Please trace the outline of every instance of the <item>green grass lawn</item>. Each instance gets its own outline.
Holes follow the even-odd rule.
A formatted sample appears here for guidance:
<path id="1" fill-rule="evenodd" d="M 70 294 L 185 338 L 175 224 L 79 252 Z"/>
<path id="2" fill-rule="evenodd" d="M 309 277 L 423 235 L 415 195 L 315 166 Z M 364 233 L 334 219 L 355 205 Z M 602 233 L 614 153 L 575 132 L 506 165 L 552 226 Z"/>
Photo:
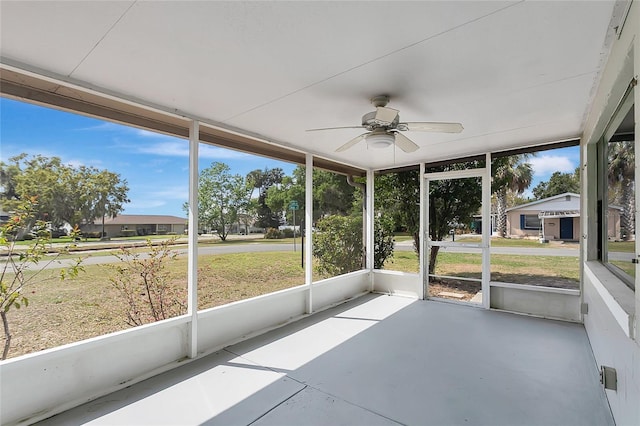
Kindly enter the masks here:
<path id="1" fill-rule="evenodd" d="M 631 253 L 635 252 L 635 241 L 618 241 L 620 242 L 612 241 L 608 241 L 608 250 L 611 252 L 626 252 Z"/>
<path id="2" fill-rule="evenodd" d="M 57 270 L 43 271 L 37 282 L 27 288 L 25 293 L 29 299 L 29 306 L 10 310 L 8 314 L 13 337 L 10 357 L 61 345 L 128 328 L 125 312 L 126 302 L 111 284 L 108 277 L 114 273 L 108 265 L 88 265 L 77 278 L 59 281 Z M 300 254 L 295 252 L 265 252 L 199 256 L 198 291 L 199 309 L 204 309 L 304 284 L 304 271 L 300 264 Z M 182 292 L 186 302 L 187 276 L 187 258 L 178 258 L 170 262 L 168 269 L 172 285 Z"/>
<path id="3" fill-rule="evenodd" d="M 491 277 L 492 281 L 526 284 L 571 287 L 576 289 L 579 279 L 579 257 L 549 256 L 497 255 L 491 255 Z M 469 253 L 448 253 L 440 252 L 437 258 L 436 275 L 465 277 L 466 278 L 481 278 L 481 269 L 482 261 L 481 254 Z M 396 252 L 393 257 L 385 263 L 385 269 L 416 273 L 418 272 L 418 256 L 413 252 Z"/>
<path id="4" fill-rule="evenodd" d="M 9 316 L 13 339 L 10 356 L 16 356 L 129 328 L 125 321 L 125 302 L 108 280 L 113 271 L 108 265 L 88 265 L 78 278 L 59 281 L 55 270 L 43 272 L 38 282 L 26 289 L 26 294 L 30 300 L 30 306 L 11 310 Z M 243 253 L 200 256 L 198 288 L 199 309 L 204 309 L 304 284 L 304 271 L 300 264 L 300 252 L 266 252 L 262 253 Z M 578 283 L 578 257 L 571 257 L 492 255 L 492 279 L 516 283 L 534 279 L 539 281 L 556 279 Z M 450 253 L 440 253 L 438 257 L 437 274 L 468 277 L 480 277 L 481 259 L 480 254 Z M 187 258 L 183 257 L 172 260 L 168 269 L 172 285 L 186 296 L 187 270 Z M 413 272 L 418 272 L 417 255 L 411 251 L 402 252 L 396 251 L 393 258 L 386 262 L 386 269 Z M 314 280 L 325 278 L 314 273 Z"/>
<path id="5" fill-rule="evenodd" d="M 560 244 L 553 242 L 546 244 L 541 243 L 537 240 L 527 239 L 503 238 L 491 237 L 491 246 L 498 247 L 520 247 L 543 248 L 548 248 L 551 246 L 554 248 L 578 248 L 580 244 L 572 242 L 565 243 L 557 242 Z M 456 242 L 468 242 L 481 243 L 481 237 L 456 237 Z"/>

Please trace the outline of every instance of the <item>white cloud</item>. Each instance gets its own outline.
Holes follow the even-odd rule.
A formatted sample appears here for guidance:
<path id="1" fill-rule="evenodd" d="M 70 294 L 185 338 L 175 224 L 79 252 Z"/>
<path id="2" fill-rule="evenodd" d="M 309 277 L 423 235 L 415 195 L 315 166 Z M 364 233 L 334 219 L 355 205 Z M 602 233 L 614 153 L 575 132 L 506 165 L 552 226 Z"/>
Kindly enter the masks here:
<path id="1" fill-rule="evenodd" d="M 80 131 L 120 131 L 127 128 L 125 126 L 110 122 L 104 122 L 93 126 L 77 128 L 73 130 Z"/>
<path id="2" fill-rule="evenodd" d="M 167 199 L 176 200 L 188 200 L 188 185 L 181 185 L 179 186 L 173 186 L 165 188 L 161 191 L 156 191 L 148 193 L 153 198 Z"/>
<path id="3" fill-rule="evenodd" d="M 145 211 L 149 209 L 152 209 L 164 206 L 167 204 L 165 200 L 145 199 L 138 199 L 140 200 L 133 201 L 125 205 L 125 210 L 129 212 L 133 210 L 140 211 Z"/>
<path id="4" fill-rule="evenodd" d="M 73 159 L 69 159 L 67 160 L 63 160 L 64 163 L 72 167 L 77 168 L 81 166 L 87 166 L 99 168 L 101 167 L 103 163 L 102 160 L 94 160 L 96 159 L 90 160 Z"/>
<path id="5" fill-rule="evenodd" d="M 147 145 L 137 145 L 136 148 L 138 152 L 163 156 L 184 157 L 188 157 L 189 153 L 189 148 L 188 143 L 178 140 L 173 140 L 171 141 L 165 141 Z M 199 147 L 199 158 L 214 159 L 236 159 L 245 158 L 249 155 L 246 154 L 226 149 L 201 144 Z"/>
<path id="6" fill-rule="evenodd" d="M 549 175 L 557 171 L 563 173 L 570 173 L 574 171 L 577 166 L 568 157 L 564 156 L 544 155 L 540 155 L 529 159 L 528 161 L 531 165 L 535 175 L 539 177 Z"/>

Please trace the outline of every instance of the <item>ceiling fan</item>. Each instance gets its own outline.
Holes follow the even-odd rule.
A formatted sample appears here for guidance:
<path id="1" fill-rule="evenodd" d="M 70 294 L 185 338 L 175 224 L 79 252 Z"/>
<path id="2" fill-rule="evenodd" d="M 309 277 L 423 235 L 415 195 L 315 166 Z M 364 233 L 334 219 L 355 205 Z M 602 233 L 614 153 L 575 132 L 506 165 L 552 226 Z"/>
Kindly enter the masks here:
<path id="1" fill-rule="evenodd" d="M 400 132 L 407 131 L 419 131 L 453 133 L 460 133 L 464 127 L 459 123 L 435 122 L 400 122 L 398 110 L 386 107 L 389 101 L 389 97 L 385 95 L 373 97 L 371 102 L 377 109 L 362 116 L 362 126 L 353 126 L 311 129 L 306 131 L 316 131 L 340 129 L 365 128 L 368 132 L 357 136 L 338 148 L 335 152 L 343 152 L 364 139 L 370 148 L 384 148 L 394 144 L 403 151 L 409 153 L 417 150 L 420 147 Z"/>

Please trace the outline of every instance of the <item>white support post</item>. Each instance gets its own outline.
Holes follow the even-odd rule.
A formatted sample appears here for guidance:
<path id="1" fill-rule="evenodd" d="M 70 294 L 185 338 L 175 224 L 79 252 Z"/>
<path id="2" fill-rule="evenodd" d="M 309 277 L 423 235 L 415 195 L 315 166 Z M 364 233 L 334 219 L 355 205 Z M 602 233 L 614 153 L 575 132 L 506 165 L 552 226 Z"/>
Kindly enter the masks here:
<path id="1" fill-rule="evenodd" d="M 189 132 L 189 199 L 188 203 L 189 207 L 188 218 L 188 314 L 191 318 L 187 343 L 188 358 L 194 358 L 197 356 L 198 348 L 197 342 L 198 338 L 197 323 L 198 301 L 197 296 L 197 270 L 198 240 L 198 158 L 199 136 L 199 122 L 195 120 L 191 122 Z"/>
<path id="2" fill-rule="evenodd" d="M 307 302 L 306 313 L 313 313 L 313 300 L 312 296 L 313 284 L 313 277 L 312 273 L 313 267 L 312 260 L 313 262 L 313 234 L 312 230 L 313 222 L 313 155 L 306 153 L 305 187 L 305 248 L 305 283 L 307 287 Z"/>
<path id="3" fill-rule="evenodd" d="M 365 193 L 366 197 L 365 201 L 366 217 L 366 223 L 362 225 L 366 226 L 365 257 L 365 268 L 369 271 L 370 283 L 370 291 L 373 291 L 374 287 L 374 279 L 373 275 L 374 263 L 374 228 L 375 224 L 374 217 L 374 174 L 373 170 L 368 170 L 366 177 L 366 189 Z"/>
<path id="4" fill-rule="evenodd" d="M 491 186 L 492 174 L 491 153 L 486 153 L 486 159 L 485 172 L 482 178 L 482 284 L 482 299 L 483 307 L 487 309 L 490 308 L 490 274 L 491 270 L 490 261 L 491 229 Z"/>
<path id="5" fill-rule="evenodd" d="M 418 290 L 419 299 L 424 300 L 427 296 L 428 265 L 425 262 L 427 258 L 426 250 L 428 246 L 426 241 L 428 237 L 427 233 L 428 213 L 427 207 L 428 199 L 428 194 L 425 192 L 428 191 L 428 186 L 425 181 L 425 163 L 420 163 L 419 177 L 420 181 L 419 211 L 420 216 L 419 227 L 420 244 L 419 251 L 419 265 L 420 287 Z"/>

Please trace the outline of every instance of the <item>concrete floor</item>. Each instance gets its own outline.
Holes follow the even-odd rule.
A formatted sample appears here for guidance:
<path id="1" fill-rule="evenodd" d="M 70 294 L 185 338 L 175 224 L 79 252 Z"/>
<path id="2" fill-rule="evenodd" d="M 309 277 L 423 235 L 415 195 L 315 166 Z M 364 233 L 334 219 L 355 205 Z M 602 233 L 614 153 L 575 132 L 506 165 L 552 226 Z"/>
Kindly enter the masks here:
<path id="1" fill-rule="evenodd" d="M 46 420 L 42 424 L 151 425 L 379 425 L 406 424 L 421 425 L 614 425 L 604 393 L 599 384 L 597 370 L 585 330 L 581 325 L 540 319 L 433 301 L 420 301 L 388 295 L 368 295 L 233 346 Z"/>

